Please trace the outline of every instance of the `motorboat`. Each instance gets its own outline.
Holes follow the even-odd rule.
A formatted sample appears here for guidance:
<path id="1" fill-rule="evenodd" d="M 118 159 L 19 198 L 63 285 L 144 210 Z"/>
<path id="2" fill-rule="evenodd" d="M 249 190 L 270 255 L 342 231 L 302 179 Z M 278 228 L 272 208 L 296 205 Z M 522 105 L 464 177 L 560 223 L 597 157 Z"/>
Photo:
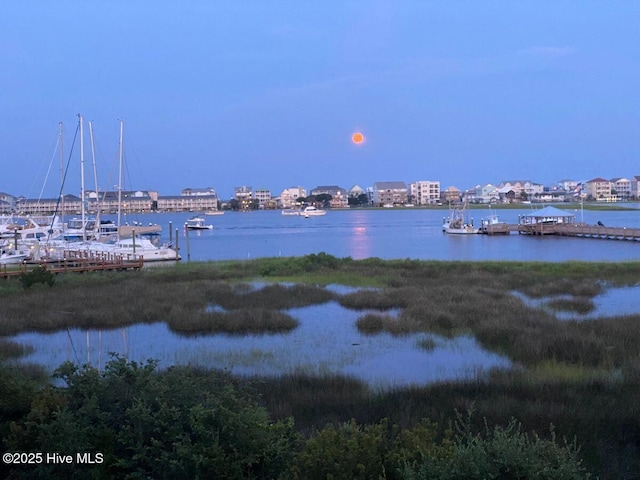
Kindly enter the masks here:
<path id="1" fill-rule="evenodd" d="M 300 215 L 305 217 L 306 218 L 313 216 L 322 216 L 327 214 L 326 210 L 317 209 L 315 206 L 306 206 L 300 213 Z"/>
<path id="2" fill-rule="evenodd" d="M 0 250 L 0 265 L 15 264 L 23 263 L 27 259 L 27 254 L 25 253 L 18 252 L 12 249 L 3 250 Z"/>
<path id="3" fill-rule="evenodd" d="M 145 262 L 180 260 L 181 258 L 176 250 L 168 245 L 157 246 L 152 241 L 147 238 L 141 237 L 131 237 L 118 240 L 113 243 L 105 243 L 93 242 L 87 246 L 87 250 L 94 252 L 107 253 L 121 255 L 125 257 L 136 259 L 142 257 Z"/>
<path id="4" fill-rule="evenodd" d="M 186 220 L 185 224 L 185 228 L 189 230 L 209 230 L 213 229 L 213 225 L 205 223 L 205 219 L 199 216 L 195 216 Z"/>

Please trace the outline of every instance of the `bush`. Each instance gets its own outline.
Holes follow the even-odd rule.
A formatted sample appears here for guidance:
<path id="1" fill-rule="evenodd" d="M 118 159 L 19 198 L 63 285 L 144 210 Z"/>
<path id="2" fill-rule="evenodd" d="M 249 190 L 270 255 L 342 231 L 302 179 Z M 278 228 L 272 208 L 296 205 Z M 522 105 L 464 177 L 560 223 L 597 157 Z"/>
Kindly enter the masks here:
<path id="1" fill-rule="evenodd" d="M 54 274 L 43 266 L 39 266 L 34 268 L 34 269 L 27 273 L 21 273 L 20 277 L 20 281 L 24 289 L 28 289 L 33 285 L 39 283 L 46 283 L 49 287 L 53 286 L 55 282 L 55 278 Z"/>
<path id="2" fill-rule="evenodd" d="M 37 396 L 26 419 L 13 425 L 7 444 L 10 451 L 47 451 L 73 455 L 77 452 L 104 453 L 104 461 L 100 464 L 85 466 L 41 464 L 28 471 L 35 478 L 276 478 L 289 468 L 297 440 L 292 421 L 271 423 L 265 410 L 251 400 L 251 396 L 234 385 L 226 375 L 185 368 L 173 368 L 163 373 L 156 372 L 156 361 L 140 364 L 115 357 L 102 373 L 89 366 L 79 368 L 69 363 L 64 364 L 55 374 L 67 384 L 65 388 L 50 387 Z"/>
<path id="3" fill-rule="evenodd" d="M 487 427 L 484 435 L 471 433 L 470 416 L 464 426 L 457 424 L 458 430 L 454 439 L 454 455 L 435 457 L 426 455 L 419 461 L 407 462 L 403 472 L 404 477 L 408 480 L 438 479 L 443 480 L 461 480 L 516 479 L 539 480 L 577 480 L 590 478 L 590 474 L 585 471 L 578 456 L 579 450 L 575 444 L 558 444 L 552 427 L 550 440 L 542 439 L 537 434 L 529 435 L 521 431 L 521 425 L 513 420 L 505 427 L 496 426 L 492 430 Z"/>

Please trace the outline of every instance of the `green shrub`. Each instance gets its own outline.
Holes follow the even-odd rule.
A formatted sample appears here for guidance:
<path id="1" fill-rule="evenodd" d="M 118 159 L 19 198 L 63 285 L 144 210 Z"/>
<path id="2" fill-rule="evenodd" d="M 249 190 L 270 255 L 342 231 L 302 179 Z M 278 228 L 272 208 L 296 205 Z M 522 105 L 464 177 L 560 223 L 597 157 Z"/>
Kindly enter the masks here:
<path id="1" fill-rule="evenodd" d="M 291 457 L 297 443 L 292 421 L 271 422 L 265 410 L 252 400 L 250 393 L 242 390 L 223 374 L 175 367 L 161 373 L 156 371 L 156 362 L 138 363 L 115 357 L 101 373 L 89 366 L 79 368 L 66 362 L 55 374 L 66 383 L 66 387 L 51 387 L 38 394 L 26 419 L 14 424 L 6 445 L 12 451 L 40 451 L 74 455 L 78 452 L 103 453 L 103 463 L 90 466 L 39 464 L 28 472 L 35 478 L 277 478 L 291 465 Z"/>
<path id="2" fill-rule="evenodd" d="M 24 289 L 28 289 L 33 285 L 39 283 L 46 283 L 49 287 L 53 286 L 55 282 L 55 278 L 54 274 L 43 266 L 39 266 L 34 268 L 34 269 L 27 273 L 21 273 L 20 277 L 20 281 Z"/>
<path id="3" fill-rule="evenodd" d="M 523 479 L 532 480 L 577 480 L 590 478 L 590 474 L 585 471 L 578 456 L 579 450 L 575 444 L 558 444 L 552 427 L 551 440 L 543 439 L 536 434 L 530 435 L 522 431 L 520 424 L 513 420 L 505 427 L 497 426 L 490 430 L 486 425 L 484 435 L 471 432 L 470 417 L 465 425 L 457 424 L 458 430 L 454 438 L 453 455 L 436 457 L 425 454 L 421 460 L 406 463 L 403 473 L 405 480 L 424 480 L 428 479 L 451 480 Z"/>

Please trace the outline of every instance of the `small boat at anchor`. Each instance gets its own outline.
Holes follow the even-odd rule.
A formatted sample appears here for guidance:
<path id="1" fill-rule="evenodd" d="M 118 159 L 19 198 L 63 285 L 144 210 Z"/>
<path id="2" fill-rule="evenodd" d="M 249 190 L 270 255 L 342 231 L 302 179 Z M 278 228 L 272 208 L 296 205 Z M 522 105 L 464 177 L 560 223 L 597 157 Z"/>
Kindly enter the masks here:
<path id="1" fill-rule="evenodd" d="M 213 225 L 205 223 L 205 219 L 200 216 L 195 216 L 186 220 L 185 224 L 185 228 L 189 230 L 209 230 L 213 229 Z"/>
<path id="2" fill-rule="evenodd" d="M 306 217 L 304 218 L 308 218 L 312 216 L 322 216 L 327 214 L 326 210 L 317 209 L 315 206 L 307 206 L 307 207 L 303 209 L 300 213 L 300 215 Z"/>

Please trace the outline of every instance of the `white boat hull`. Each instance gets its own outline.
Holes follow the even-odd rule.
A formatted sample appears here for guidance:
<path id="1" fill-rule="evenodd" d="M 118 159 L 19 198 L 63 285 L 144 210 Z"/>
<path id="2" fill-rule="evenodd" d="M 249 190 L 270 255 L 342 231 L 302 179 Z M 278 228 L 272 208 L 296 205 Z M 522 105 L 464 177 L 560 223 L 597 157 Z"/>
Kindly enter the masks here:
<path id="1" fill-rule="evenodd" d="M 14 253 L 6 253 L 1 255 L 0 256 L 0 265 L 14 264 L 18 264 L 24 262 L 28 256 L 26 254 Z"/>
<path id="2" fill-rule="evenodd" d="M 472 227 L 473 226 L 468 226 L 460 228 L 453 228 L 444 226 L 443 231 L 448 234 L 478 234 L 480 231 L 480 229 Z"/>

